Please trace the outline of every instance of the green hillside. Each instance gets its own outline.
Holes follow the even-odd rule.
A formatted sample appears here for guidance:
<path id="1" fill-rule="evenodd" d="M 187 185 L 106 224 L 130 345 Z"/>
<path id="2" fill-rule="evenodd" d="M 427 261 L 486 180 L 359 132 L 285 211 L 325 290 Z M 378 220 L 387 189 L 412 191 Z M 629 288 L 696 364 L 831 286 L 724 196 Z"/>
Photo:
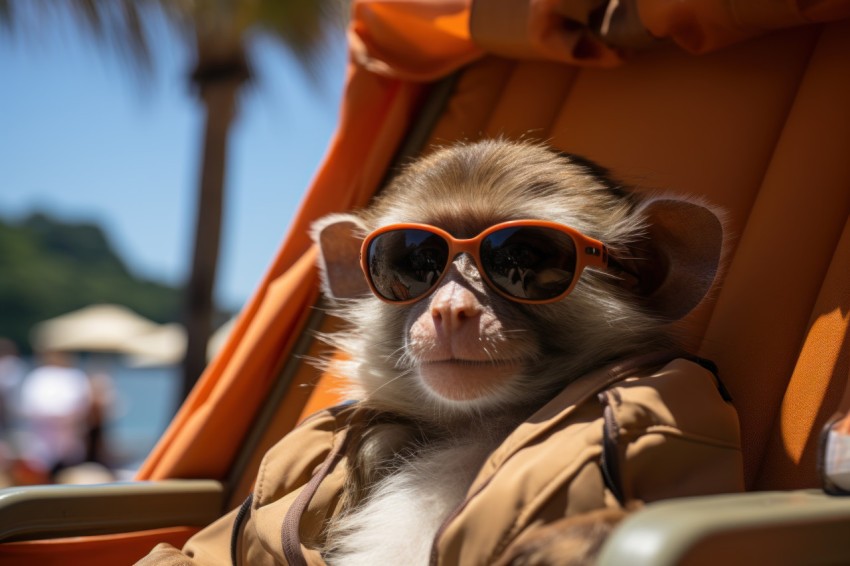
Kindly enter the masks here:
<path id="1" fill-rule="evenodd" d="M 0 336 L 11 338 L 25 351 L 29 351 L 28 335 L 31 328 L 37 322 L 96 303 L 112 303 L 124 305 L 157 322 L 167 322 L 179 320 L 182 295 L 178 289 L 134 276 L 113 249 L 101 228 L 93 224 L 75 224 L 58 221 L 41 214 L 35 214 L 16 222 L 0 221 Z"/>

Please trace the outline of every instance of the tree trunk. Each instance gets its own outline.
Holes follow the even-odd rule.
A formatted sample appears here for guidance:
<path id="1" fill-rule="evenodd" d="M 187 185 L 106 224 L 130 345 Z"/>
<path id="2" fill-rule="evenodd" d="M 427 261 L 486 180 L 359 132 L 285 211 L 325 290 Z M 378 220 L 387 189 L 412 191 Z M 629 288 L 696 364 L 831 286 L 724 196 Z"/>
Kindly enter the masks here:
<path id="1" fill-rule="evenodd" d="M 235 113 L 235 97 L 245 77 L 239 76 L 224 77 L 218 76 L 208 80 L 199 79 L 200 97 L 206 110 L 205 137 L 198 201 L 192 271 L 186 288 L 185 309 L 185 319 L 188 341 L 183 366 L 183 400 L 190 391 L 205 368 L 207 343 L 211 334 L 214 305 L 213 296 L 219 252 L 223 209 L 226 154 L 229 128 Z"/>

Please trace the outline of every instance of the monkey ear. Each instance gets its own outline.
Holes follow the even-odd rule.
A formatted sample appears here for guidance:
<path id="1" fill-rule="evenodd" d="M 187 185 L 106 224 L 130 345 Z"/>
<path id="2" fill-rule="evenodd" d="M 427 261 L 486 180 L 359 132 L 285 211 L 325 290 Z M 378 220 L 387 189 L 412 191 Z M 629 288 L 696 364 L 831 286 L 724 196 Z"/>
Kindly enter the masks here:
<path id="1" fill-rule="evenodd" d="M 313 240 L 319 245 L 319 265 L 324 293 L 332 298 L 347 299 L 368 295 L 370 290 L 360 266 L 360 250 L 366 229 L 356 216 L 348 214 L 332 214 L 317 220 L 312 227 Z"/>
<path id="2" fill-rule="evenodd" d="M 722 213 L 695 202 L 667 197 L 649 198 L 637 210 L 647 218 L 648 239 L 634 244 L 629 248 L 633 258 L 621 262 L 637 275 L 637 280 L 624 277 L 624 286 L 643 297 L 650 309 L 663 318 L 670 321 L 681 319 L 697 306 L 709 291 L 720 269 L 724 237 Z"/>

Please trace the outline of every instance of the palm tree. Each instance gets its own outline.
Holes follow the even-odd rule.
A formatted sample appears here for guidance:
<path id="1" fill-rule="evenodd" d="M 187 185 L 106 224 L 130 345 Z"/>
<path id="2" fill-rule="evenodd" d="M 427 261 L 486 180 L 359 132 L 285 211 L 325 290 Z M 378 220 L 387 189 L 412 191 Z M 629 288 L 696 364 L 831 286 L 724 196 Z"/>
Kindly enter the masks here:
<path id="1" fill-rule="evenodd" d="M 317 55 L 325 34 L 338 19 L 330 3 L 311 0 L 255 0 L 249 1 L 197 0 L 187 4 L 193 27 L 198 56 L 192 79 L 206 110 L 205 143 L 200 186 L 192 272 L 187 288 L 187 326 L 189 338 L 184 366 L 184 395 L 188 392 L 201 373 L 206 363 L 206 345 L 212 329 L 212 296 L 218 255 L 228 131 L 236 109 L 236 97 L 241 87 L 252 75 L 245 45 L 256 32 L 265 33 L 283 42 L 309 70 Z"/>
<path id="2" fill-rule="evenodd" d="M 228 135 L 237 110 L 238 92 L 252 77 L 249 48 L 245 47 L 257 36 L 264 35 L 279 41 L 293 53 L 309 73 L 319 56 L 329 32 L 338 29 L 345 2 L 337 0 L 0 0 L 0 22 L 11 29 L 24 11 L 29 10 L 41 13 L 59 12 L 61 16 L 72 16 L 86 29 L 132 60 L 136 67 L 144 71 L 151 66 L 148 26 L 163 12 L 196 51 L 196 62 L 189 78 L 205 110 L 204 142 L 197 200 L 197 213 L 191 274 L 186 286 L 185 321 L 188 333 L 187 350 L 183 366 L 183 395 L 187 395 L 206 365 L 206 345 L 212 330 L 213 294 L 219 253 Z"/>

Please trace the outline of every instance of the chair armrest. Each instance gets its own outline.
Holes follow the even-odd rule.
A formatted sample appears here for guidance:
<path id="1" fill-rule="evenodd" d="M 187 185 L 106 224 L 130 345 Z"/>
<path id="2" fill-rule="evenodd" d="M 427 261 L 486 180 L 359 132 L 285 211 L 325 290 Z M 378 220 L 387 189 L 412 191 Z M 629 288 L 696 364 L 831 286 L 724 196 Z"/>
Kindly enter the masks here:
<path id="1" fill-rule="evenodd" d="M 653 503 L 629 517 L 617 528 L 603 546 L 596 566 L 671 566 L 761 564 L 776 566 L 832 564 L 850 564 L 850 497 L 830 496 L 818 490 L 766 492 L 686 498 Z"/>
<path id="2" fill-rule="evenodd" d="M 222 484 L 214 480 L 168 480 L 153 482 L 132 482 L 85 486 L 34 486 L 0 489 L 0 541 L 27 540 L 137 531 L 172 526 L 205 526 L 219 517 L 223 512 L 224 490 Z"/>

